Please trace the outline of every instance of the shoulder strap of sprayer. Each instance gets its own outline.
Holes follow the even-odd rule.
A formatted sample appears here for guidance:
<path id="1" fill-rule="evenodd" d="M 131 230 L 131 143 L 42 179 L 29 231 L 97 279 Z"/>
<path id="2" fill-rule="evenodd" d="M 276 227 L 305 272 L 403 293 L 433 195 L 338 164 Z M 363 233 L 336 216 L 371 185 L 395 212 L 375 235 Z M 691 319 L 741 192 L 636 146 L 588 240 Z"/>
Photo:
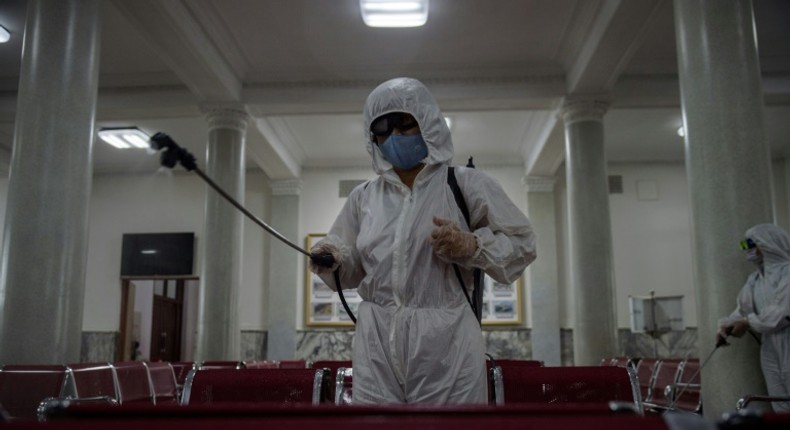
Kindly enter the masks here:
<path id="1" fill-rule="evenodd" d="M 474 286 L 471 299 L 466 288 L 460 269 L 457 264 L 453 264 L 453 268 L 468 303 L 475 314 L 480 323 L 482 319 L 482 271 L 475 268 L 473 272 Z M 462 192 L 458 184 L 453 166 L 448 166 L 448 184 L 452 191 L 457 205 L 461 211 L 468 227 L 472 230 L 471 221 L 471 217 Z M 345 300 L 339 280 L 338 272 L 335 271 L 334 276 L 338 294 L 342 305 L 353 322 L 356 323 L 356 319 Z M 466 167 L 475 168 L 471 156 Z"/>
<path id="2" fill-rule="evenodd" d="M 474 269 L 473 273 L 474 279 L 474 286 L 471 299 L 469 295 L 462 277 L 460 269 L 457 264 L 453 264 L 453 268 L 466 298 L 477 318 L 480 323 L 482 319 L 482 271 L 479 269 Z M 462 192 L 458 184 L 453 166 L 449 166 L 447 179 L 448 184 L 452 191 L 457 205 L 461 211 L 470 230 L 472 230 L 470 214 Z M 466 167 L 475 168 L 471 156 Z"/>

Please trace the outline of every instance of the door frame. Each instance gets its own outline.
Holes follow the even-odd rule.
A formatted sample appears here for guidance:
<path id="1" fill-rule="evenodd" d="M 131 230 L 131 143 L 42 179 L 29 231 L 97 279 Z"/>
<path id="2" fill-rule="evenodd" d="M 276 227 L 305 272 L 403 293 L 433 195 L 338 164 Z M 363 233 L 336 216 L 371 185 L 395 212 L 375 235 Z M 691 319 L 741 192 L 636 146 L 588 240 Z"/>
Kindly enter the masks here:
<path id="1" fill-rule="evenodd" d="M 134 308 L 134 291 L 130 284 L 134 281 L 181 280 L 186 281 L 199 280 L 199 276 L 189 275 L 171 276 L 121 276 L 121 308 L 119 324 L 119 335 L 116 344 L 115 361 L 129 361 L 131 352 Z"/>

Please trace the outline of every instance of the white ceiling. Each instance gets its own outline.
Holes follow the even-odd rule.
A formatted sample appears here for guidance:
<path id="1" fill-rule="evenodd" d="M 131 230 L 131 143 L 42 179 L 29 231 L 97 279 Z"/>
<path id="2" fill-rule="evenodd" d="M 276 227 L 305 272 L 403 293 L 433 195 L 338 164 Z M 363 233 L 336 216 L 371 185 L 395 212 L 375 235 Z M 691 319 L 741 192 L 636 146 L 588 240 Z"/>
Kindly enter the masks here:
<path id="1" fill-rule="evenodd" d="M 363 25 L 356 0 L 104 0 L 97 128 L 132 124 L 150 133 L 164 130 L 203 161 L 208 130 L 198 107 L 215 102 L 239 104 L 251 114 L 247 143 L 248 161 L 275 179 L 297 177 L 303 167 L 369 165 L 360 116 L 365 97 L 379 82 L 397 76 L 413 76 L 429 85 L 450 119 L 458 164 L 473 156 L 478 165 L 520 165 L 530 174 L 553 174 L 562 161 L 563 131 L 555 113 L 565 97 L 587 93 L 606 94 L 613 102 L 605 118 L 607 158 L 612 161 L 682 161 L 684 141 L 675 133 L 681 121 L 671 0 L 431 0 L 427 26 L 414 29 L 372 29 Z M 766 131 L 775 155 L 790 155 L 790 2 L 784 0 L 753 0 L 766 104 Z M 0 24 L 12 31 L 12 41 L 0 46 L 0 159 L 7 165 L 11 148 L 27 0 L 0 1 Z M 101 173 L 157 170 L 157 159 L 141 151 L 120 151 L 97 141 L 94 151 L 94 171 Z"/>

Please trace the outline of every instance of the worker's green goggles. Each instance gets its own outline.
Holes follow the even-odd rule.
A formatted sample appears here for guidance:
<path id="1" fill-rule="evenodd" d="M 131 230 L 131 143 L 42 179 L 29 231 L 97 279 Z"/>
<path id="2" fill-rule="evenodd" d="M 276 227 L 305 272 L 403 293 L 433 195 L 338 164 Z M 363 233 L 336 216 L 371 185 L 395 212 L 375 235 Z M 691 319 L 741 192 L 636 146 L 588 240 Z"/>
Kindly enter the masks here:
<path id="1" fill-rule="evenodd" d="M 740 248 L 745 251 L 748 250 L 752 249 L 756 247 L 756 244 L 752 239 L 748 238 L 747 239 L 740 241 Z"/>

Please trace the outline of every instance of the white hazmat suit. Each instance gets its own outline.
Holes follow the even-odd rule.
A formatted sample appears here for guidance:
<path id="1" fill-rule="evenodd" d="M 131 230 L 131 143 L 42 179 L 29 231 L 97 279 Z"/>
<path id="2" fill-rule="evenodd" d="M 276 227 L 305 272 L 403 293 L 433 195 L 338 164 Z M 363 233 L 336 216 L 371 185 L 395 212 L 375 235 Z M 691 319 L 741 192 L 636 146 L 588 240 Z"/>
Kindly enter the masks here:
<path id="1" fill-rule="evenodd" d="M 353 346 L 353 403 L 358 404 L 383 403 L 485 403 L 487 399 L 485 348 L 480 326 L 465 297 L 451 264 L 434 253 L 431 242 L 434 216 L 452 221 L 465 232 L 470 232 L 447 182 L 448 165 L 453 157 L 453 146 L 449 130 L 435 100 L 426 87 L 415 79 L 399 78 L 382 83 L 368 97 L 364 111 L 365 135 L 374 170 L 379 176 L 353 190 L 327 236 L 314 249 L 330 243 L 339 255 L 341 288 L 356 288 L 363 301 L 358 307 L 356 331 Z M 535 238 L 528 219 L 510 200 L 496 181 L 482 172 L 458 166 L 455 173 L 471 216 L 472 232 L 477 242 L 477 249 L 471 257 L 454 260 L 460 266 L 466 288 L 471 294 L 474 268 L 480 268 L 500 283 L 514 282 L 535 258 Z M 428 148 L 425 166 L 417 176 L 411 189 L 403 183 L 368 135 L 372 121 L 390 112 L 407 112 L 416 119 Z M 323 280 L 334 289 L 334 281 L 331 272 L 318 272 Z"/>
<path id="2" fill-rule="evenodd" d="M 720 328 L 730 327 L 737 321 L 746 319 L 751 328 L 762 334 L 761 357 L 761 367 L 766 383 L 769 396 L 790 396 L 790 236 L 782 229 L 772 224 L 760 224 L 748 229 L 745 236 L 753 241 L 762 254 L 762 267 L 750 275 L 739 294 L 735 311 L 727 317 L 719 321 Z M 790 402 L 772 402 L 775 411 L 790 412 Z"/>

